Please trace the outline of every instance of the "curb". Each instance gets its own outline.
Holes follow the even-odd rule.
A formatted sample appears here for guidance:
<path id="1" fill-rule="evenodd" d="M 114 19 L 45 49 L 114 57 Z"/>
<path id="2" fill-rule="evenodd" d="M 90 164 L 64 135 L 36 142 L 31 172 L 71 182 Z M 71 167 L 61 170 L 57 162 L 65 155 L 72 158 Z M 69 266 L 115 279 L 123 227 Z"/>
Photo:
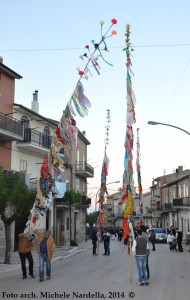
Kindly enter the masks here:
<path id="1" fill-rule="evenodd" d="M 82 252 L 85 252 L 92 248 L 92 246 L 87 247 L 89 248 L 82 249 L 78 249 L 78 247 L 75 248 L 68 251 L 64 251 L 69 253 L 70 254 L 62 256 L 60 255 L 56 257 L 52 258 L 51 262 L 55 262 L 56 261 L 65 259 Z M 11 271 L 14 271 L 18 269 L 21 269 L 20 262 L 16 263 L 8 265 L 4 264 L 0 264 L 0 267 L 2 266 L 3 270 L 1 270 L 1 267 L 0 270 L 0 276 L 3 273 Z M 38 267 L 40 265 L 38 264 L 34 267 Z M 28 265 L 27 263 L 26 265 Z"/>

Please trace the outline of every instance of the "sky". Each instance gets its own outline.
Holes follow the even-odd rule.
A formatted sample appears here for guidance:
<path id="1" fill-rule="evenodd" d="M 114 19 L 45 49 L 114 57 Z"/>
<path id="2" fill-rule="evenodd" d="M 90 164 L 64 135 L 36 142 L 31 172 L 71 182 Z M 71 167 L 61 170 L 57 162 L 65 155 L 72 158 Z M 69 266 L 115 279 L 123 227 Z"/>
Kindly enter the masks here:
<path id="1" fill-rule="evenodd" d="M 124 168 L 124 147 L 126 124 L 126 73 L 125 34 L 126 24 L 131 24 L 131 43 L 135 46 L 131 56 L 133 76 L 132 85 L 137 101 L 135 105 L 136 121 L 133 127 L 134 133 L 133 167 L 134 171 L 134 180 L 137 187 L 136 160 L 136 131 L 139 127 L 140 151 L 140 161 L 143 192 L 148 192 L 153 178 L 172 173 L 180 164 L 186 169 L 190 168 L 190 137 L 185 133 L 177 129 L 161 125 L 153 126 L 146 124 L 149 120 L 169 124 L 190 131 L 190 86 L 189 82 L 190 78 L 190 20 L 189 16 L 190 4 L 189 0 L 162 0 L 158 1 L 146 0 L 142 1 L 138 0 L 99 0 L 92 2 L 81 0 L 72 1 L 58 0 L 34 0 L 30 1 L 20 0 L 0 0 L 2 30 L 0 36 L 0 54 L 3 58 L 3 63 L 23 77 L 21 80 L 16 80 L 15 93 L 15 102 L 30 108 L 34 91 L 38 89 L 39 113 L 53 119 L 60 120 L 62 113 L 68 102 L 79 78 L 77 68 L 83 69 L 84 65 L 78 57 L 86 52 L 85 45 L 91 45 L 91 40 L 100 41 L 100 21 L 104 21 L 103 34 L 110 27 L 112 18 L 118 19 L 114 28 L 118 34 L 106 40 L 109 52 L 104 53 L 104 58 L 114 66 L 107 65 L 102 59 L 98 61 L 101 67 L 99 76 L 92 67 L 92 76 L 88 81 L 83 80 L 84 93 L 93 105 L 87 117 L 81 118 L 78 114 L 75 118 L 80 131 L 86 131 L 86 137 L 91 143 L 88 147 L 88 163 L 94 167 L 95 174 L 93 179 L 88 179 L 88 196 L 92 198 L 92 209 L 95 204 L 95 197 L 101 182 L 101 170 L 105 146 L 107 118 L 107 109 L 110 109 L 109 145 L 105 148 L 110 161 L 107 179 L 107 183 L 121 181 L 116 184 L 110 184 L 108 190 L 109 194 L 116 192 L 122 185 L 122 179 Z"/>

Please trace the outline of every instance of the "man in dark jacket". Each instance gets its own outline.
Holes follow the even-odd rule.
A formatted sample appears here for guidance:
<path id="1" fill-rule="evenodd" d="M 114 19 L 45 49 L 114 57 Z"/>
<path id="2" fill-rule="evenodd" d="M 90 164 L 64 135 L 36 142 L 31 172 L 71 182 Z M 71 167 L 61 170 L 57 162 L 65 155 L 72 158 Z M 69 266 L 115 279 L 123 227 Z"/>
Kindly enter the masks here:
<path id="1" fill-rule="evenodd" d="M 96 253 L 97 249 L 97 242 L 98 238 L 97 240 L 97 234 L 96 227 L 93 227 L 92 232 L 92 236 L 91 234 L 92 239 L 93 251 L 92 250 L 93 255 L 97 255 L 97 251 Z"/>
<path id="2" fill-rule="evenodd" d="M 150 235 L 150 238 L 149 239 L 152 244 L 152 251 L 155 251 L 156 250 L 155 247 L 156 234 L 155 233 L 153 229 Z"/>
<path id="3" fill-rule="evenodd" d="M 182 241 L 182 235 L 183 237 L 182 231 L 181 231 L 177 228 L 176 227 L 177 238 L 178 250 L 179 252 L 183 252 Z"/>

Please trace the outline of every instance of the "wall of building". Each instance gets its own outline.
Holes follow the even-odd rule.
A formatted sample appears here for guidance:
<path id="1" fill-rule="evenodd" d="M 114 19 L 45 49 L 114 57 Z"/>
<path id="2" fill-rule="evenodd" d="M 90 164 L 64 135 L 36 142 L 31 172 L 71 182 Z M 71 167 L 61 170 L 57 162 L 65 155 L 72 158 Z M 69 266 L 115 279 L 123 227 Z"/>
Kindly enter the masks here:
<path id="1" fill-rule="evenodd" d="M 12 78 L 3 73 L 1 73 L 0 90 L 0 111 L 5 114 L 8 114 L 13 112 L 14 95 L 15 87 L 15 79 Z"/>

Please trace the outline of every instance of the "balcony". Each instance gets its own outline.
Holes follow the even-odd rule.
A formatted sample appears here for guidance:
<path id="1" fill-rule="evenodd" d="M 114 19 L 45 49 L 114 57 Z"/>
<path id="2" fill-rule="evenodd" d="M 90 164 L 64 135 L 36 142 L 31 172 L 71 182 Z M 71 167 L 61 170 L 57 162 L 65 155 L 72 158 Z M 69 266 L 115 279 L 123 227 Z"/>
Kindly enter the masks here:
<path id="1" fill-rule="evenodd" d="M 173 211 L 174 209 L 172 205 L 172 203 L 164 203 L 162 206 L 162 211 Z"/>
<path id="2" fill-rule="evenodd" d="M 110 215 L 107 215 L 107 221 L 114 221 L 115 217 L 115 214 L 111 213 Z"/>
<path id="3" fill-rule="evenodd" d="M 22 141 L 23 139 L 23 124 L 19 121 L 10 117 L 9 117 L 2 113 L 0 113 L 0 142 L 4 142 L 5 143 L 15 141 Z"/>
<path id="4" fill-rule="evenodd" d="M 112 211 L 112 204 L 107 203 L 106 206 L 107 210 Z"/>
<path id="5" fill-rule="evenodd" d="M 94 176 L 94 168 L 88 164 L 83 162 L 76 162 L 75 165 L 75 174 L 77 174 L 79 176 L 87 178 L 93 178 Z"/>
<path id="6" fill-rule="evenodd" d="M 174 198 L 173 201 L 173 206 L 176 207 L 189 207 L 190 205 L 190 199 L 189 197 L 185 197 L 183 198 Z"/>
<path id="7" fill-rule="evenodd" d="M 24 130 L 24 136 L 22 141 L 17 142 L 17 147 L 26 149 L 26 150 L 42 154 L 42 155 L 46 155 L 51 145 L 51 136 L 44 135 L 44 134 L 40 132 L 30 128 L 28 128 Z"/>

